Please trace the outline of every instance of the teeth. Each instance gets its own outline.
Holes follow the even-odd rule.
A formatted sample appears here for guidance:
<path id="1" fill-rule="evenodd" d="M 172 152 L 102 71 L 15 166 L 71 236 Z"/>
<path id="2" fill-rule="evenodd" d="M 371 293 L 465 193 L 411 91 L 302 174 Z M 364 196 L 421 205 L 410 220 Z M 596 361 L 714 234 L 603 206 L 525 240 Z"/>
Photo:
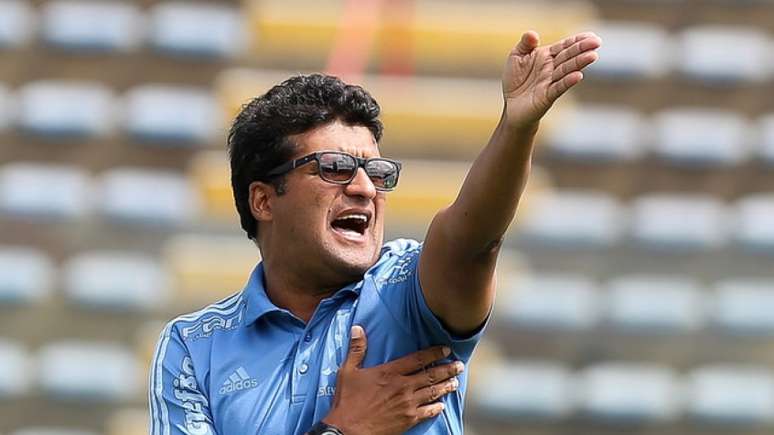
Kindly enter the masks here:
<path id="1" fill-rule="evenodd" d="M 362 214 L 351 214 L 349 215 L 342 216 L 336 219 L 338 220 L 351 219 L 358 220 L 362 222 L 367 222 L 367 219 L 368 220 L 366 216 Z"/>

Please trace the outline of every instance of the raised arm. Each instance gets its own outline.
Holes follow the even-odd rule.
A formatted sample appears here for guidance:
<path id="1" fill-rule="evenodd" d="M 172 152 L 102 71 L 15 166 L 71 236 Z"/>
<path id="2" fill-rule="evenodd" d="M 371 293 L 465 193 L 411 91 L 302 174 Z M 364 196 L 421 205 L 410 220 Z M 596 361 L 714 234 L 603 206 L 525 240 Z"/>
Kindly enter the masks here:
<path id="1" fill-rule="evenodd" d="M 596 49 L 601 45 L 600 39 L 592 33 L 581 33 L 549 46 L 539 46 L 538 34 L 531 31 L 523 34 L 521 40 L 509 54 L 502 76 L 504 106 L 500 120 L 489 142 L 475 160 L 454 203 L 437 214 L 429 228 L 419 265 L 419 278 L 428 305 L 452 332 L 464 334 L 477 328 L 485 320 L 494 299 L 494 269 L 502 238 L 513 218 L 530 170 L 534 137 L 542 117 L 559 97 L 583 78 L 581 70 L 597 59 Z"/>

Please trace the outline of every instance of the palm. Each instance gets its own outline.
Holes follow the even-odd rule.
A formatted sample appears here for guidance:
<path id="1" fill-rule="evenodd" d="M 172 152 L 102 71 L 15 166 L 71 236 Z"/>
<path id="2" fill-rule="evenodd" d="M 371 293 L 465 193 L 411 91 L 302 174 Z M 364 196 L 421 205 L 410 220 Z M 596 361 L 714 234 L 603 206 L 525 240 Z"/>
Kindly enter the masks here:
<path id="1" fill-rule="evenodd" d="M 583 76 L 581 70 L 597 59 L 596 49 L 601 45 L 601 41 L 592 33 L 583 33 L 565 39 L 549 46 L 538 47 L 538 35 L 533 32 L 526 32 L 516 47 L 510 53 L 502 76 L 503 90 L 508 115 L 510 119 L 525 124 L 538 121 L 561 95 L 581 80 Z"/>

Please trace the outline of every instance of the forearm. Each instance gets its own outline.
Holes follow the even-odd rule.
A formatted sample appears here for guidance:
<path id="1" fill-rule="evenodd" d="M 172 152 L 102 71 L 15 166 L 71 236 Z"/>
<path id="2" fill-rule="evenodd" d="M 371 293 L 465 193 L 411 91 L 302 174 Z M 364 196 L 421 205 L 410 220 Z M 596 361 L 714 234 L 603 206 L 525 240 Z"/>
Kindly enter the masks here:
<path id="1" fill-rule="evenodd" d="M 504 112 L 489 142 L 475 160 L 463 184 L 455 202 L 438 216 L 440 227 L 457 246 L 456 252 L 477 253 L 486 253 L 498 245 L 514 216 L 529 175 L 534 145 L 534 138 L 538 126 L 538 122 L 523 123 L 508 119 Z"/>

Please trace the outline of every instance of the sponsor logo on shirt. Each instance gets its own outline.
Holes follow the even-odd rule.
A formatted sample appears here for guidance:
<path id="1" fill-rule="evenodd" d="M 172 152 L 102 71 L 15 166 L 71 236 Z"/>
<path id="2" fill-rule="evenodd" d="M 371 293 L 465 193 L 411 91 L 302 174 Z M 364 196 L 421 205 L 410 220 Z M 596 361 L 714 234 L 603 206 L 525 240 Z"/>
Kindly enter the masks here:
<path id="1" fill-rule="evenodd" d="M 242 312 L 241 310 L 229 317 L 220 316 L 216 315 L 205 318 L 190 326 L 181 329 L 181 333 L 183 340 L 193 340 L 210 337 L 216 330 L 232 330 L 237 328 L 241 320 Z"/>
<path id="2" fill-rule="evenodd" d="M 236 371 L 232 373 L 219 390 L 220 395 L 225 395 L 236 392 L 249 389 L 255 388 L 259 385 L 257 380 L 249 376 L 243 367 L 239 367 Z"/>
<path id="3" fill-rule="evenodd" d="M 206 416 L 202 409 L 208 407 L 208 402 L 205 396 L 200 393 L 194 374 L 193 362 L 189 356 L 185 356 L 181 363 L 181 372 L 173 381 L 174 391 L 173 391 L 175 398 L 181 402 L 184 409 L 185 417 L 185 426 L 188 434 L 195 435 L 211 435 L 212 431 Z"/>

